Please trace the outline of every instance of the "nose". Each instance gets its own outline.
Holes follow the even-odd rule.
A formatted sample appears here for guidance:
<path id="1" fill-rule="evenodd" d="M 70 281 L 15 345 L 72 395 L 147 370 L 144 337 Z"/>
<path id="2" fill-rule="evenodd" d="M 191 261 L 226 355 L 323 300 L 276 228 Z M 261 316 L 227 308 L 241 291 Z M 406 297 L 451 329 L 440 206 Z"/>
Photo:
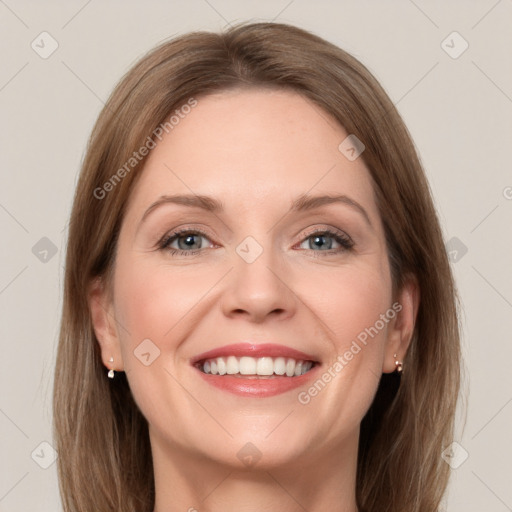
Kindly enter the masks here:
<path id="1" fill-rule="evenodd" d="M 297 306 L 297 298 L 292 288 L 291 279 L 283 262 L 277 263 L 277 259 L 270 249 L 265 249 L 255 261 L 249 262 L 245 260 L 235 252 L 233 258 L 234 269 L 229 273 L 228 282 L 222 296 L 221 303 L 223 313 L 230 318 L 243 318 L 254 323 L 261 323 L 271 318 L 278 320 L 290 319 L 295 313 Z"/>

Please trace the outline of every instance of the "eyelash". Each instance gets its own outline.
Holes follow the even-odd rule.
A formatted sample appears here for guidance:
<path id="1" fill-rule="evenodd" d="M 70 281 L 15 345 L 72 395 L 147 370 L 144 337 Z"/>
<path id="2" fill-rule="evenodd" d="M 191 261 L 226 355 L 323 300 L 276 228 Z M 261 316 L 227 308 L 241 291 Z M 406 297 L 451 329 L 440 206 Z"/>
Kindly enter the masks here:
<path id="1" fill-rule="evenodd" d="M 200 230 L 184 228 L 184 229 L 175 231 L 163 237 L 158 243 L 158 250 L 167 251 L 174 256 L 194 256 L 205 249 L 199 249 L 188 251 L 177 249 L 169 248 L 170 244 L 181 236 L 193 234 L 194 235 L 199 235 L 208 238 L 208 234 Z M 301 249 L 304 250 L 327 255 L 339 254 L 350 250 L 354 247 L 354 243 L 350 237 L 343 233 L 327 229 L 322 229 L 320 230 L 316 230 L 308 234 L 300 243 L 314 236 L 327 236 L 332 238 L 341 245 L 341 248 L 325 250 L 326 251 L 314 251 L 311 249 Z"/>

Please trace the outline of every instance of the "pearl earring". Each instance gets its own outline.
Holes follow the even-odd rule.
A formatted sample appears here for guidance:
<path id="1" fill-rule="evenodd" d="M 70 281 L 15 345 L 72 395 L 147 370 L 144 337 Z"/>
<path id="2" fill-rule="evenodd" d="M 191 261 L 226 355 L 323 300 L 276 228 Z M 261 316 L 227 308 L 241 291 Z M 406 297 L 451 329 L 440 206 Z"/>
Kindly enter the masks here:
<path id="1" fill-rule="evenodd" d="M 112 367 L 108 372 L 108 377 L 111 379 L 115 378 L 114 377 L 114 371 Z M 113 357 L 110 357 L 109 362 L 111 363 L 115 362 L 114 361 Z"/>
<path id="2" fill-rule="evenodd" d="M 403 371 L 403 363 L 400 361 L 396 360 L 397 355 L 396 353 L 394 354 L 396 370 L 398 373 L 402 373 Z"/>

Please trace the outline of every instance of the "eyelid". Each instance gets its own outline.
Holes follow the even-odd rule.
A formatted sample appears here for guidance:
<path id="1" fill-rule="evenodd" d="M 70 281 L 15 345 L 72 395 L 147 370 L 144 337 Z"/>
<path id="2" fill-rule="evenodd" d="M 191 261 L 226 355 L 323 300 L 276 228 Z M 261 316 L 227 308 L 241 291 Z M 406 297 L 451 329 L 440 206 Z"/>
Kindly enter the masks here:
<path id="1" fill-rule="evenodd" d="M 196 233 L 209 239 L 213 244 L 213 239 L 218 238 L 212 231 L 207 228 L 195 226 L 194 224 L 183 224 L 172 228 L 165 230 L 162 235 L 156 235 L 156 241 L 155 246 L 158 248 L 161 242 L 175 236 L 181 235 L 190 232 Z"/>
<path id="2" fill-rule="evenodd" d="M 312 229 L 307 228 L 301 232 L 300 239 L 294 246 L 301 243 L 306 239 L 316 234 L 321 234 L 326 233 L 327 235 L 332 237 L 337 236 L 349 245 L 349 248 L 344 244 L 341 245 L 347 250 L 352 248 L 356 245 L 354 239 L 345 231 L 335 227 L 331 225 L 325 225 L 321 226 L 315 225 L 317 226 L 310 228 Z M 328 253 L 330 251 L 313 251 L 316 252 L 324 252 Z"/>

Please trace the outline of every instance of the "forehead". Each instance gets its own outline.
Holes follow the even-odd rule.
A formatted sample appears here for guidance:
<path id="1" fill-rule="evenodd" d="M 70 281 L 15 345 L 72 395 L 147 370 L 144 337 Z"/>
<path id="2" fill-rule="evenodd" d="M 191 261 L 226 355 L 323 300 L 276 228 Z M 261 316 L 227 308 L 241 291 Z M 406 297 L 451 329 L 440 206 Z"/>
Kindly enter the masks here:
<path id="1" fill-rule="evenodd" d="M 262 89 L 235 89 L 197 98 L 196 106 L 183 112 L 149 155 L 130 201 L 135 209 L 154 201 L 162 194 L 179 193 L 211 195 L 220 198 L 228 209 L 230 204 L 235 211 L 289 204 L 297 196 L 307 193 L 332 193 L 349 194 L 357 201 L 364 202 L 371 215 L 377 215 L 370 175 L 361 157 L 351 161 L 340 151 L 339 146 L 350 134 L 330 115 L 309 99 L 293 91 Z"/>

